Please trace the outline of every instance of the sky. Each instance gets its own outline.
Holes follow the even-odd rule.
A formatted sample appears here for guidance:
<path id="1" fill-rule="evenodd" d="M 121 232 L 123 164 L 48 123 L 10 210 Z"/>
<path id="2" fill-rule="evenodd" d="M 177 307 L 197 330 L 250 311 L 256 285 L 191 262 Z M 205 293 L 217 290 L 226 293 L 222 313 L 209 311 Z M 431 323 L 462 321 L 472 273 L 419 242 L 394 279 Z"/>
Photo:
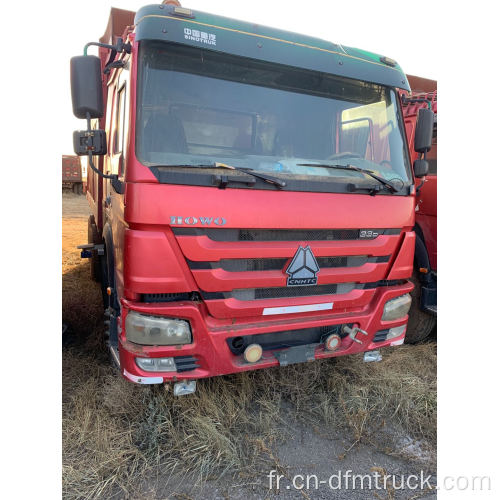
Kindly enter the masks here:
<path id="1" fill-rule="evenodd" d="M 181 0 L 182 6 L 198 10 L 317 37 L 333 42 L 382 54 L 396 60 L 406 73 L 438 80 L 439 58 L 435 55 L 432 17 L 411 14 L 414 8 L 401 2 L 389 0 L 384 2 L 347 0 L 338 2 L 321 0 L 315 2 L 275 0 L 234 1 L 228 0 Z M 151 2 L 140 0 L 86 0 L 86 8 L 78 11 L 76 21 L 73 9 L 65 9 L 61 15 L 65 32 L 64 43 L 58 48 L 62 69 L 66 64 L 68 83 L 58 104 L 62 116 L 67 117 L 68 127 L 61 140 L 62 154 L 72 154 L 72 130 L 84 128 L 84 122 L 72 117 L 69 81 L 69 59 L 74 55 L 82 55 L 83 47 L 88 41 L 97 41 L 106 28 L 111 6 L 135 11 Z M 432 9 L 432 2 L 424 1 L 419 4 L 424 11 L 427 4 Z M 95 48 L 88 53 L 97 53 Z"/>

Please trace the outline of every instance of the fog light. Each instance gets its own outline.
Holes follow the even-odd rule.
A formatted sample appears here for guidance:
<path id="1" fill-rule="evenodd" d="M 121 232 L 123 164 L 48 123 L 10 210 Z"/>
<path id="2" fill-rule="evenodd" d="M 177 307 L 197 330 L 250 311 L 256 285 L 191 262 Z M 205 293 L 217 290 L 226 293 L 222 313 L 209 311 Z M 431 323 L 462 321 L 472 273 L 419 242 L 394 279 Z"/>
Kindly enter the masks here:
<path id="1" fill-rule="evenodd" d="M 325 348 L 330 351 L 334 351 L 337 350 L 340 345 L 341 341 L 341 340 L 340 336 L 336 334 L 331 334 L 333 335 L 329 335 L 325 341 Z"/>
<path id="2" fill-rule="evenodd" d="M 243 355 L 245 360 L 249 363 L 254 363 L 261 359 L 262 355 L 262 347 L 258 344 L 250 344 L 245 350 Z"/>
<path id="3" fill-rule="evenodd" d="M 176 367 L 174 359 L 175 358 L 169 357 L 165 358 L 136 358 L 136 363 L 142 370 L 150 372 L 171 372 L 176 371 Z"/>
<path id="4" fill-rule="evenodd" d="M 398 337 L 404 333 L 406 329 L 406 325 L 401 325 L 401 326 L 390 328 L 387 334 L 386 339 L 390 339 L 393 338 Z"/>
<path id="5" fill-rule="evenodd" d="M 126 329 L 126 337 L 128 341 L 143 345 L 182 345 L 192 343 L 192 337 L 189 322 L 184 320 L 161 317 L 142 314 L 135 311 L 129 311 L 126 317 L 125 325 Z"/>
<path id="6" fill-rule="evenodd" d="M 408 312 L 410 308 L 411 304 L 411 298 L 410 294 L 406 294 L 387 301 L 384 307 L 384 311 L 381 319 L 384 321 L 390 321 L 398 319 L 404 317 Z"/>

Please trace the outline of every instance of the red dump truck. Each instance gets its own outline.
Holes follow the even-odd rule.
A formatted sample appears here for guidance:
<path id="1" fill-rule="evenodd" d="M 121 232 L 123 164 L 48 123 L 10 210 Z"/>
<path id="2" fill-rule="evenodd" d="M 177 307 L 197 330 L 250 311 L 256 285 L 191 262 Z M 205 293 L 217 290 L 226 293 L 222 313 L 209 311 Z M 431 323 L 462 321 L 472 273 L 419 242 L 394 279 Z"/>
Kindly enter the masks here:
<path id="1" fill-rule="evenodd" d="M 80 160 L 80 156 L 68 155 L 62 155 L 62 187 L 67 189 L 71 189 L 75 194 L 83 194 L 83 186 L 82 169 Z"/>
<path id="2" fill-rule="evenodd" d="M 411 158 L 414 162 L 420 155 L 413 149 L 413 141 L 419 109 L 431 109 L 434 113 L 434 121 L 431 150 L 427 154 L 427 159 L 429 166 L 429 171 L 424 183 L 417 186 L 416 216 L 415 230 L 416 238 L 416 244 L 414 268 L 414 278 L 415 288 L 412 294 L 413 300 L 409 315 L 409 320 L 406 341 L 415 342 L 423 340 L 428 337 L 436 325 L 437 313 L 437 81 L 410 75 L 406 75 L 413 91 L 411 95 L 403 95 L 403 111 Z"/>
<path id="3" fill-rule="evenodd" d="M 71 62 L 73 113 L 87 122 L 87 129 L 73 133 L 75 153 L 88 156 L 89 244 L 82 245 L 82 256 L 91 258 L 93 276 L 100 280 L 108 318 L 110 351 L 124 378 L 139 384 L 173 383 L 175 395 L 193 393 L 198 378 L 239 372 L 364 352 L 366 360 L 377 359 L 380 347 L 403 344 L 408 319 L 415 243 L 415 189 L 418 178 L 427 175 L 426 160 L 410 162 L 399 90 L 410 90 L 406 76 L 394 59 L 285 31 L 183 8 L 175 1 L 131 11 L 112 9 L 106 33 L 99 42 L 91 42 Z M 433 118 L 423 112 L 415 134 L 415 150 L 429 149 Z M 96 45 L 100 57 L 87 54 Z"/>

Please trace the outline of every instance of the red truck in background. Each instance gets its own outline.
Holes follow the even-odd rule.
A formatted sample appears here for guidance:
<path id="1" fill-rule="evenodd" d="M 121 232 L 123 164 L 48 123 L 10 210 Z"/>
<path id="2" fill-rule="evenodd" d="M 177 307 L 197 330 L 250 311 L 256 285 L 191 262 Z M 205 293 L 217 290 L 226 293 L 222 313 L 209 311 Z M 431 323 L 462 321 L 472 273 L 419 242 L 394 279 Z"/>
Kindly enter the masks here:
<path id="1" fill-rule="evenodd" d="M 429 167 L 423 159 L 411 165 L 399 92 L 410 89 L 404 72 L 393 59 L 305 36 L 183 8 L 173 0 L 131 12 L 113 8 L 105 35 L 71 60 L 73 114 L 87 121 L 87 129 L 73 133 L 75 153 L 88 156 L 89 244 L 81 246 L 83 257 L 91 257 L 93 277 L 100 281 L 109 322 L 109 349 L 124 378 L 139 384 L 174 383 L 174 395 L 193 393 L 199 378 L 364 352 L 366 360 L 376 359 L 379 347 L 403 344 L 411 299 L 415 236 L 415 188 Z M 418 121 L 414 144 L 420 152 L 430 149 L 433 118 L 423 112 Z M 86 54 L 91 46 L 98 46 L 99 57 Z"/>
<path id="2" fill-rule="evenodd" d="M 65 188 L 70 189 L 76 194 L 83 194 L 84 186 L 82 174 L 82 168 L 79 156 L 71 155 L 62 155 L 62 187 Z"/>
<path id="3" fill-rule="evenodd" d="M 419 153 L 414 150 L 413 141 L 418 113 L 419 109 L 431 109 L 434 113 L 434 121 L 431 150 L 427 154 L 427 159 L 429 166 L 429 171 L 422 186 L 417 186 L 416 217 L 415 227 L 416 241 L 414 272 L 415 289 L 412 293 L 413 299 L 409 315 L 408 329 L 405 342 L 418 342 L 428 337 L 436 325 L 437 313 L 437 81 L 410 75 L 406 75 L 413 91 L 411 96 L 403 94 L 403 112 L 412 162 L 419 158 Z"/>

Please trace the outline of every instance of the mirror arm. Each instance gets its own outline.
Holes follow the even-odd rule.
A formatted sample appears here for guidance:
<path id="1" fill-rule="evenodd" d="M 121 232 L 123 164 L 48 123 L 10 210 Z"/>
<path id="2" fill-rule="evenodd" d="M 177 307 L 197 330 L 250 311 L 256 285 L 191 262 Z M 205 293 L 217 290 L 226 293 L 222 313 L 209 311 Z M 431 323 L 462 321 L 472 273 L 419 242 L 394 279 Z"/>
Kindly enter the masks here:
<path id="1" fill-rule="evenodd" d="M 110 53 L 108 59 L 108 60 L 105 65 L 103 70 L 103 74 L 107 74 L 109 73 L 111 69 L 110 67 L 113 63 L 115 60 L 117 53 L 117 51 L 113 48 Z"/>
<path id="2" fill-rule="evenodd" d="M 114 174 L 105 174 L 95 167 L 93 161 L 93 157 L 92 152 L 89 148 L 88 153 L 88 162 L 90 167 L 95 173 L 103 178 L 107 179 L 111 179 L 111 184 L 115 191 L 119 194 L 124 194 L 124 183 L 118 179 L 118 175 Z M 90 113 L 86 112 L 87 127 L 87 131 L 92 133 L 90 119 Z"/>
<path id="3" fill-rule="evenodd" d="M 116 175 L 111 175 L 105 174 L 98 169 L 97 169 L 93 163 L 92 155 L 92 151 L 89 149 L 87 154 L 88 154 L 89 165 L 93 171 L 99 175 L 104 178 L 112 179 Z M 87 127 L 87 131 L 91 133 L 92 132 L 90 119 L 90 114 L 88 111 L 86 114 Z"/>
<path id="4" fill-rule="evenodd" d="M 125 62 L 124 64 L 123 60 L 116 60 L 118 61 L 110 60 L 112 61 L 108 62 L 103 70 L 103 74 L 108 74 L 111 70 L 113 68 L 121 68 L 125 66 Z"/>
<path id="5" fill-rule="evenodd" d="M 422 179 L 420 184 L 416 188 L 416 196 L 419 196 L 420 192 L 426 181 L 425 175 Z M 420 159 L 426 160 L 427 152 L 425 151 L 422 153 L 420 153 Z"/>
<path id="6" fill-rule="evenodd" d="M 91 46 L 96 46 L 109 49 L 119 53 L 124 52 L 129 54 L 132 47 L 130 43 L 124 43 L 122 38 L 118 38 L 116 45 L 107 44 L 99 42 L 91 42 L 87 43 L 84 47 L 84 55 L 87 55 L 88 47 Z"/>
<path id="7" fill-rule="evenodd" d="M 87 55 L 88 47 L 91 46 L 96 46 L 108 49 L 111 51 L 109 55 L 108 60 L 105 65 L 103 71 L 104 74 L 108 74 L 113 67 L 120 67 L 122 63 L 118 66 L 115 62 L 116 55 L 123 52 L 129 54 L 130 54 L 132 47 L 130 43 L 124 43 L 122 38 L 118 38 L 116 45 L 107 44 L 98 42 L 90 42 L 85 45 L 84 50 L 84 55 Z"/>
<path id="8" fill-rule="evenodd" d="M 416 187 L 416 196 L 419 196 L 421 188 L 423 187 L 426 181 L 425 177 L 424 177 L 419 185 L 419 186 Z"/>

